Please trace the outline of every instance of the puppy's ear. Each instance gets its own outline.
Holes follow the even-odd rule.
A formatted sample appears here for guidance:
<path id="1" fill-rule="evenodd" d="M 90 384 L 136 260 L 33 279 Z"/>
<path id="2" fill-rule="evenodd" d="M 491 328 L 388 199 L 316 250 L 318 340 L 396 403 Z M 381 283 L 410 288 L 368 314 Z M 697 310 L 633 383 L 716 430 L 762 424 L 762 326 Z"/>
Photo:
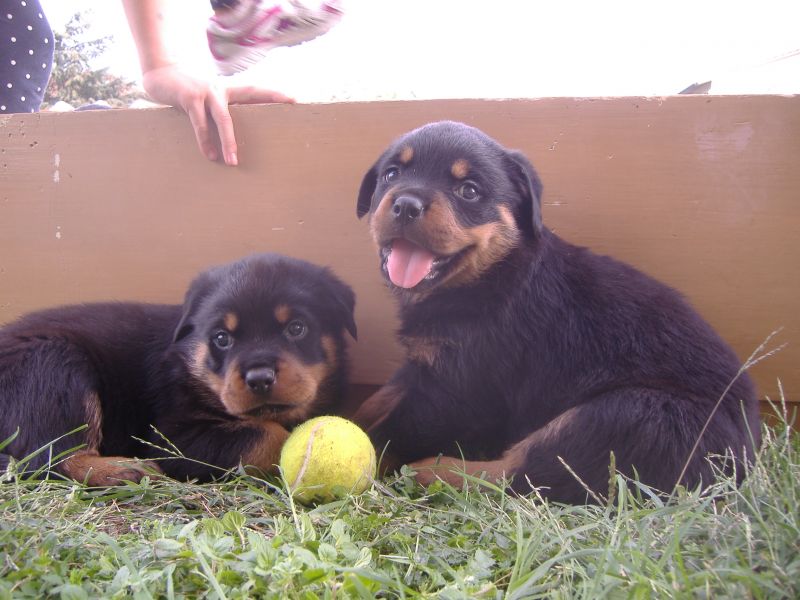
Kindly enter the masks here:
<path id="1" fill-rule="evenodd" d="M 535 239 L 542 230 L 541 201 L 543 186 L 539 177 L 532 165 L 525 155 L 518 151 L 506 151 L 508 156 L 514 179 L 521 197 L 522 203 L 520 209 L 521 220 L 520 227 L 525 231 L 530 233 Z"/>
<path id="2" fill-rule="evenodd" d="M 173 343 L 183 340 L 193 332 L 195 327 L 194 320 L 199 308 L 203 301 L 216 287 L 219 278 L 215 270 L 204 272 L 196 277 L 191 284 L 185 296 L 181 318 L 173 334 Z"/>
<path id="3" fill-rule="evenodd" d="M 378 163 L 376 162 L 367 172 L 364 177 L 361 184 L 358 196 L 357 207 L 357 217 L 360 219 L 370 211 L 373 196 L 377 185 L 377 175 Z"/>
<path id="4" fill-rule="evenodd" d="M 357 340 L 357 329 L 354 316 L 355 300 L 355 295 L 351 288 L 326 269 L 327 273 L 327 278 L 326 286 L 332 301 L 333 313 L 337 319 L 348 332 L 354 340 Z"/>

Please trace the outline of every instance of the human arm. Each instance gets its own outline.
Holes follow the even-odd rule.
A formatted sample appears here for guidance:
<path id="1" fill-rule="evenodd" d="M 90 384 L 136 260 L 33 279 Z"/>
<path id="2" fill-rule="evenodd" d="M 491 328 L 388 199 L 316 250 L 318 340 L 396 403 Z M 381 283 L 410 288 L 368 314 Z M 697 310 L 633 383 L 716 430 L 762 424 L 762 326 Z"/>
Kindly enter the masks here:
<path id="1" fill-rule="evenodd" d="M 272 102 L 293 103 L 293 99 L 279 92 L 251 86 L 223 87 L 185 73 L 174 61 L 165 45 L 164 0 L 122 0 L 131 32 L 137 47 L 143 78 L 144 88 L 155 101 L 177 107 L 187 113 L 193 128 L 199 149 L 210 160 L 216 160 L 220 157 L 213 131 L 213 125 L 218 133 L 222 157 L 227 166 L 238 165 L 237 147 L 232 119 L 228 108 L 228 104 L 268 103 Z"/>

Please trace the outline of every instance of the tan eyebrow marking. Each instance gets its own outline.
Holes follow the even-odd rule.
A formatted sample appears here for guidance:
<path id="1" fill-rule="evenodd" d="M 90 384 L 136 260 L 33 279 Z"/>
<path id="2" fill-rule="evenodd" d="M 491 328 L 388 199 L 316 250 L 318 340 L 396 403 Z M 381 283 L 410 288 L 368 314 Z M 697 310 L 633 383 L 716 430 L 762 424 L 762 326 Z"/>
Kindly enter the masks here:
<path id="1" fill-rule="evenodd" d="M 237 315 L 233 311 L 225 314 L 223 321 L 225 326 L 227 330 L 231 332 L 235 331 L 238 326 L 239 322 Z"/>
<path id="2" fill-rule="evenodd" d="M 451 171 L 452 175 L 458 179 L 464 179 L 469 173 L 469 163 L 464 159 L 458 159 L 453 163 L 451 167 Z"/>
<path id="3" fill-rule="evenodd" d="M 281 304 L 276 307 L 274 311 L 275 318 L 282 324 L 288 323 L 291 315 L 291 310 L 289 306 L 284 304 Z"/>
<path id="4" fill-rule="evenodd" d="M 401 163 L 405 164 L 409 163 L 412 159 L 414 154 L 414 149 L 410 146 L 405 146 L 401 151 L 400 156 L 399 154 L 399 159 Z"/>

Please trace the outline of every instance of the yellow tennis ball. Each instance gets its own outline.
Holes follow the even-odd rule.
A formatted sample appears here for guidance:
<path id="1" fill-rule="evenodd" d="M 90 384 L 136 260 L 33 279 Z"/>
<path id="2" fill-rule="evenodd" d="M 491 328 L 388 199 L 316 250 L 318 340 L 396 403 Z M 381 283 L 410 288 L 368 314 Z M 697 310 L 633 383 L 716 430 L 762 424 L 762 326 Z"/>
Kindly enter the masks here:
<path id="1" fill-rule="evenodd" d="M 373 445 L 365 432 L 352 422 L 336 416 L 321 416 L 307 421 L 295 428 L 284 444 L 280 458 L 280 466 L 293 496 L 301 502 L 328 502 L 347 495 L 361 493 L 371 486 L 374 480 L 376 468 L 376 457 Z"/>

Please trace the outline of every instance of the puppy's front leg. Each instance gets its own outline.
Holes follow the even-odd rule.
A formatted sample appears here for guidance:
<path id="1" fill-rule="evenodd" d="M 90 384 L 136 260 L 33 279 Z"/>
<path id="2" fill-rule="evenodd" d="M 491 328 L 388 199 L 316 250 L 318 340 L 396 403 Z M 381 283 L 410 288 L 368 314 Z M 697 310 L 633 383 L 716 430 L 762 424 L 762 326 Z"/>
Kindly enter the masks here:
<path id="1" fill-rule="evenodd" d="M 392 452 L 391 445 L 386 446 L 386 440 L 381 436 L 379 431 L 382 424 L 402 400 L 402 390 L 388 383 L 363 402 L 356 413 L 349 418 L 367 432 L 375 445 L 376 452 L 380 460 L 379 469 L 382 474 L 392 473 L 404 463 Z"/>
<path id="2" fill-rule="evenodd" d="M 286 428 L 274 421 L 250 419 L 246 420 L 198 419 L 190 422 L 175 420 L 157 425 L 157 430 L 164 436 L 150 435 L 154 443 L 151 447 L 152 456 L 160 459 L 159 464 L 167 475 L 176 479 L 197 479 L 201 481 L 208 481 L 241 464 L 255 472 L 276 474 L 281 449 L 289 434 Z M 176 449 L 182 457 L 176 456 L 172 448 Z"/>
<path id="3" fill-rule="evenodd" d="M 241 454 L 241 462 L 249 473 L 252 469 L 253 474 L 277 474 L 281 450 L 286 440 L 289 436 L 289 432 L 280 424 L 272 421 L 264 421 L 257 424 L 262 436 L 256 438 L 249 448 Z"/>
<path id="4" fill-rule="evenodd" d="M 390 383 L 382 387 L 363 402 L 356 412 L 349 418 L 367 432 L 378 427 L 385 420 L 401 401 L 404 393 L 403 389 L 395 386 Z"/>

